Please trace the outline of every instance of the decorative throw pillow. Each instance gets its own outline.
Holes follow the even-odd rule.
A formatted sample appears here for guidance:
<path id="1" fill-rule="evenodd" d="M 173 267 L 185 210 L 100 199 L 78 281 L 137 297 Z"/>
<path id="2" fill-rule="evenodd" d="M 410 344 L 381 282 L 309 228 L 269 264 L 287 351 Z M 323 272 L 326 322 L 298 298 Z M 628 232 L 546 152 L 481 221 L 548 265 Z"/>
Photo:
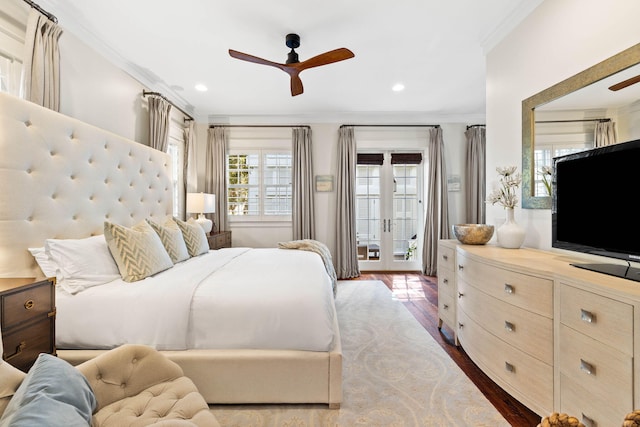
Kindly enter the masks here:
<path id="1" fill-rule="evenodd" d="M 93 411 L 97 404 L 95 396 L 86 378 L 68 362 L 51 355 L 43 353 L 39 355 L 36 361 L 16 391 L 6 408 L 0 420 L 0 427 L 10 426 L 14 427 L 29 426 L 71 427 L 80 426 L 86 427 L 90 425 Z"/>
<path id="2" fill-rule="evenodd" d="M 188 250 L 181 231 L 175 221 L 171 218 L 167 218 L 165 222 L 161 224 L 159 224 L 149 219 L 146 220 L 156 232 L 160 238 L 166 250 L 174 264 L 185 260 L 190 257 Z"/>
<path id="3" fill-rule="evenodd" d="M 194 221 L 190 222 L 181 221 L 180 219 L 174 218 L 175 221 L 179 227 L 183 234 L 184 239 L 191 257 L 194 257 L 208 252 L 209 250 L 208 241 L 205 233 L 202 227 Z"/>
<path id="4" fill-rule="evenodd" d="M 174 266 L 158 235 L 145 220 L 130 228 L 105 221 L 104 226 L 104 235 L 112 255 L 115 260 L 123 280 L 128 282 L 132 282 L 140 280 Z"/>

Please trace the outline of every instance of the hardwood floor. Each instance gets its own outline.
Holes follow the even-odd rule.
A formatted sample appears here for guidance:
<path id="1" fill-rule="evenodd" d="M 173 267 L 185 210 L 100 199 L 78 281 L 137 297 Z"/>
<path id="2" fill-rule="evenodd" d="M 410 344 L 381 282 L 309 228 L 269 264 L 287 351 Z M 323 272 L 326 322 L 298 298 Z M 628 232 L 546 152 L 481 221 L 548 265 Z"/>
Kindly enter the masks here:
<path id="1" fill-rule="evenodd" d="M 540 416 L 529 410 L 504 391 L 483 373 L 470 359 L 461 347 L 455 347 L 452 332 L 443 326 L 442 331 L 437 328 L 438 318 L 437 313 L 438 309 L 437 278 L 422 275 L 418 273 L 364 272 L 360 277 L 353 280 L 382 280 L 395 295 L 439 344 L 512 426 L 521 427 L 536 427 L 540 421 Z"/>

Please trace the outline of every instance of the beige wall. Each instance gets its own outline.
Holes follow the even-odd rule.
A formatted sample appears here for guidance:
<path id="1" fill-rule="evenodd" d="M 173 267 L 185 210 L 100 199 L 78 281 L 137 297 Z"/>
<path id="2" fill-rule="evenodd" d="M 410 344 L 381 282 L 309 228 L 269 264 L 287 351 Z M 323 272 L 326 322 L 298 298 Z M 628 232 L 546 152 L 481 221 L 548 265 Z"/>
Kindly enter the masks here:
<path id="1" fill-rule="evenodd" d="M 640 15 L 640 2 L 636 0 L 545 0 L 540 6 L 487 54 L 487 176 L 489 191 L 497 182 L 496 166 L 516 165 L 521 169 L 521 101 L 627 48 L 640 42 L 640 27 L 637 20 Z M 530 210 L 516 209 L 516 220 L 527 228 L 526 246 L 548 249 L 551 244 L 551 210 Z M 504 221 L 505 214 L 501 207 L 488 205 L 487 222 L 497 225 Z"/>

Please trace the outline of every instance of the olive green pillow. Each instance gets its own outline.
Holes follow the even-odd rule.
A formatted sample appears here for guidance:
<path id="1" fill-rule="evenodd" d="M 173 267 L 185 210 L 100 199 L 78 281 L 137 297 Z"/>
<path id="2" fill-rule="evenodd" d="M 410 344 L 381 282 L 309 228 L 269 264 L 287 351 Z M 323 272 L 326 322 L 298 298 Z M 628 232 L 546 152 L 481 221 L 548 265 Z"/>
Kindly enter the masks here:
<path id="1" fill-rule="evenodd" d="M 169 255 L 165 249 L 159 236 L 147 222 L 143 221 L 130 228 L 105 221 L 104 226 L 104 235 L 111 253 L 115 260 L 123 280 L 129 282 L 137 281 L 172 267 L 173 263 Z"/>

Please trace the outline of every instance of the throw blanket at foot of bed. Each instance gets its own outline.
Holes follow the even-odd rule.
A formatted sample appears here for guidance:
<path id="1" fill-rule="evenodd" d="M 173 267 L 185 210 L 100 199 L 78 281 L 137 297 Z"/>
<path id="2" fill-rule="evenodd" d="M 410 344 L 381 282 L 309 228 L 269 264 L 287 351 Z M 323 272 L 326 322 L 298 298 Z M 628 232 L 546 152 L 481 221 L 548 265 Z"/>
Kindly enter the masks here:
<path id="1" fill-rule="evenodd" d="M 334 297 L 337 295 L 337 277 L 330 252 L 328 248 L 324 243 L 310 239 L 301 239 L 303 240 L 298 240 L 286 242 L 279 242 L 277 247 L 284 249 L 296 249 L 314 252 L 320 255 L 323 261 L 326 270 L 331 279 Z"/>

